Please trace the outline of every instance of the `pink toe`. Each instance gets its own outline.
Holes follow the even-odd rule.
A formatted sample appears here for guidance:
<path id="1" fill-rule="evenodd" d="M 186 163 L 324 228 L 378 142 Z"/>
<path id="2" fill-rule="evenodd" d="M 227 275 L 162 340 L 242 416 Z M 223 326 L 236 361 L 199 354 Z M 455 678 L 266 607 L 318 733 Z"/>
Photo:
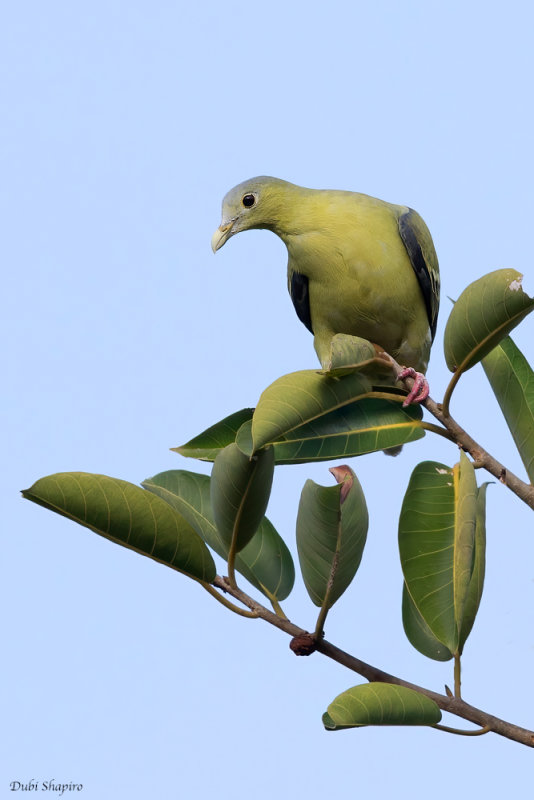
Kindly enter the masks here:
<path id="1" fill-rule="evenodd" d="M 402 380 L 407 377 L 412 377 L 414 381 L 413 385 L 403 403 L 403 408 L 413 403 L 422 403 L 429 395 L 429 386 L 428 382 L 423 374 L 415 371 L 413 368 L 405 368 L 399 373 L 398 378 Z"/>
<path id="2" fill-rule="evenodd" d="M 398 376 L 398 380 L 402 380 L 407 377 L 411 377 L 415 379 L 420 373 L 417 373 L 414 368 L 409 367 L 405 367 L 399 372 Z"/>

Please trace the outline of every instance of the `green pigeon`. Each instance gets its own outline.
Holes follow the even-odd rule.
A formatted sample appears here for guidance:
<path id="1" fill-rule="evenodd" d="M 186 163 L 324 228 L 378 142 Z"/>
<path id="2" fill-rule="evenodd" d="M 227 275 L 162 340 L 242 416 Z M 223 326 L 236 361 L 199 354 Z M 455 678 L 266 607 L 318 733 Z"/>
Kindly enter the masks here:
<path id="1" fill-rule="evenodd" d="M 298 317 L 314 336 L 314 345 L 323 369 L 329 369 L 332 337 L 338 334 L 347 334 L 369 340 L 404 366 L 396 378 L 414 377 L 414 385 L 404 403 L 421 402 L 428 396 L 428 383 L 424 377 L 436 328 L 439 303 L 439 265 L 430 232 L 420 215 L 408 207 L 389 203 L 364 194 L 346 191 L 309 189 L 272 177 L 261 176 L 243 182 L 231 189 L 223 199 L 221 224 L 212 237 L 212 250 L 217 252 L 232 235 L 248 229 L 269 229 L 281 238 L 288 250 L 288 288 Z"/>

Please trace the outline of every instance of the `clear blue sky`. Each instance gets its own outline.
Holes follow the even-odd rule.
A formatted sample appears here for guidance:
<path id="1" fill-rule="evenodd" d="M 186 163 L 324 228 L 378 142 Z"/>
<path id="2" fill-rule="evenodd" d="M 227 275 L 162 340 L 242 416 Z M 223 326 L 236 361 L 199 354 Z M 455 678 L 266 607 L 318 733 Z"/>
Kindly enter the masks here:
<path id="1" fill-rule="evenodd" d="M 4 5 L 0 35 L 1 248 L 4 277 L 3 505 L 4 741 L 0 796 L 11 797 L 9 781 L 50 780 L 84 783 L 83 800 L 169 798 L 229 799 L 344 796 L 409 798 L 520 795 L 532 784 L 532 751 L 495 736 L 466 739 L 426 730 L 372 729 L 326 734 L 320 716 L 334 696 L 360 679 L 320 656 L 298 660 L 289 651 L 287 637 L 261 623 L 232 616 L 191 581 L 20 499 L 18 492 L 43 475 L 66 470 L 102 472 L 137 483 L 166 468 L 207 469 L 168 451 L 227 414 L 257 401 L 260 392 L 280 374 L 316 365 L 311 338 L 294 314 L 286 289 L 284 246 L 266 231 L 234 238 L 215 258 L 209 247 L 224 192 L 248 176 L 270 174 L 312 187 L 356 190 L 412 206 L 424 216 L 433 234 L 442 269 L 443 309 L 429 375 L 433 397 L 439 400 L 449 379 L 440 344 L 450 298 L 483 273 L 506 266 L 525 271 L 525 289 L 534 290 L 532 251 L 532 10 L 527 2 L 286 2 L 68 2 L 32 0 Z M 439 691 L 452 680 L 450 664 L 433 663 L 416 653 L 404 637 L 400 616 L 401 576 L 396 545 L 398 508 L 413 465 L 430 457 L 452 465 L 458 456 L 450 444 L 428 436 L 393 460 L 377 454 L 352 462 L 368 497 L 372 526 L 358 578 L 328 619 L 327 638 L 372 663 Z M 534 726 L 533 542 L 531 514 L 501 485 L 489 488 L 488 567 L 483 606 L 463 659 L 465 699 L 518 724 Z M 452 413 L 515 472 L 524 473 L 480 368 L 473 369 L 456 392 Z M 279 468 L 268 514 L 292 549 L 298 496 L 306 477 L 328 484 L 327 465 Z M 284 609 L 302 627 L 313 626 L 314 610 L 300 581 Z M 514 337 L 532 361 L 532 321 L 527 319 Z"/>

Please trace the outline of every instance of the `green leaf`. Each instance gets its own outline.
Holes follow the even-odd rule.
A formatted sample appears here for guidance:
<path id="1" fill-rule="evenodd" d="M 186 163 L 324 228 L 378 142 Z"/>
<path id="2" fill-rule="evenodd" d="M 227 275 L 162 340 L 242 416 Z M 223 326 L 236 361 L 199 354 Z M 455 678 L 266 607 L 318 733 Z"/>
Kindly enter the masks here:
<path id="1" fill-rule="evenodd" d="M 414 647 L 425 656 L 438 661 L 448 661 L 453 657 L 453 653 L 435 637 L 416 607 L 404 583 L 403 587 L 402 604 L 402 611 L 403 625 L 407 638 Z"/>
<path id="2" fill-rule="evenodd" d="M 305 585 L 314 605 L 330 609 L 353 580 L 360 563 L 366 539 L 368 524 L 368 513 L 362 488 L 354 472 L 347 465 L 330 469 L 338 482 L 336 486 L 323 487 L 309 480 L 305 484 L 301 496 L 297 520 L 297 543 L 300 565 Z"/>
<path id="3" fill-rule="evenodd" d="M 252 419 L 249 419 L 241 426 L 237 432 L 235 442 L 241 451 L 250 457 L 253 455 L 252 428 Z"/>
<path id="4" fill-rule="evenodd" d="M 482 365 L 500 406 L 528 475 L 530 482 L 534 484 L 534 373 L 527 360 L 509 336 L 507 337 L 482 360 Z"/>
<path id="5" fill-rule="evenodd" d="M 398 392 L 398 399 L 365 398 L 325 413 L 308 423 L 304 423 L 284 434 L 276 441 L 266 443 L 275 445 L 275 463 L 280 464 L 302 463 L 352 457 L 383 449 L 394 448 L 421 438 L 425 435 L 421 422 L 423 414 L 421 407 L 412 405 L 404 410 L 401 404 L 405 397 L 405 393 Z M 254 448 L 251 430 L 253 409 L 243 409 L 220 421 L 184 445 L 172 449 L 184 456 L 212 461 L 223 448 L 234 441 L 245 454 L 252 455 Z M 321 385 L 325 377 L 335 386 L 339 378 L 312 371 L 305 371 L 305 374 L 314 376 L 311 380 Z M 370 390 L 371 386 L 367 378 L 360 376 L 356 384 Z M 383 378 L 389 368 L 388 364 L 379 367 Z M 390 386 L 386 390 L 394 397 L 396 390 Z M 354 337 L 335 336 L 333 341 L 344 338 L 353 339 Z M 377 363 L 384 365 L 383 359 L 376 359 Z M 375 370 L 374 378 L 378 378 L 380 374 Z M 354 373 L 354 366 L 347 371 Z M 373 346 L 361 339 L 368 347 Z"/>
<path id="6" fill-rule="evenodd" d="M 263 449 L 251 457 L 244 454 L 234 442 L 219 453 L 214 462 L 211 479 L 211 504 L 216 525 L 224 543 L 230 548 L 231 543 L 235 541 L 235 551 L 239 552 L 250 540 L 256 532 L 265 514 L 271 490 L 274 470 L 274 453 L 272 448 Z"/>
<path id="7" fill-rule="evenodd" d="M 330 369 L 336 370 L 345 367 L 352 367 L 364 364 L 376 358 L 376 351 L 372 343 L 365 339 L 346 334 L 337 334 L 332 337 L 330 348 Z"/>
<path id="8" fill-rule="evenodd" d="M 460 463 L 454 466 L 455 480 L 455 523 L 453 576 L 455 620 L 459 631 L 462 626 L 466 601 L 468 596 L 474 561 L 474 556 L 477 502 L 477 486 L 474 467 L 463 451 L 460 451 Z"/>
<path id="9" fill-rule="evenodd" d="M 252 419 L 254 409 L 247 408 L 236 412 L 219 421 L 185 444 L 171 450 L 185 456 L 207 461 L 214 461 L 218 453 L 228 445 L 234 442 L 237 432 L 243 423 Z"/>
<path id="10" fill-rule="evenodd" d="M 441 719 L 441 711 L 435 702 L 417 691 L 393 684 L 373 682 L 356 686 L 338 695 L 328 707 L 323 717 L 323 723 L 328 730 L 338 730 L 369 725 L 426 725 L 436 725 Z"/>
<path id="11" fill-rule="evenodd" d="M 218 555 L 225 559 L 228 555 L 228 549 L 221 539 L 214 522 L 210 498 L 210 476 L 182 470 L 171 470 L 159 474 L 143 482 L 143 486 L 150 491 L 157 494 L 179 512 Z M 284 542 L 268 519 L 264 517 L 258 530 L 251 540 L 236 557 L 236 569 L 254 586 L 268 597 L 283 601 L 290 593 L 294 585 L 295 572 L 292 557 Z"/>
<path id="12" fill-rule="evenodd" d="M 435 638 L 455 654 L 459 646 L 459 634 L 466 610 L 474 559 L 474 547 L 477 501 L 476 481 L 472 464 L 462 452 L 460 463 L 453 468 L 434 462 L 424 462 L 414 469 L 405 495 L 399 523 L 399 547 L 406 588 L 417 610 Z"/>
<path id="13" fill-rule="evenodd" d="M 415 405 L 402 409 L 404 395 L 400 393 L 398 401 L 369 397 L 370 385 L 367 379 L 357 372 L 340 378 L 334 378 L 309 370 L 285 375 L 267 388 L 261 396 L 252 421 L 253 449 L 269 444 L 274 446 L 276 463 L 298 463 L 346 458 L 378 450 L 392 448 L 420 438 L 425 435 L 421 424 L 422 409 Z M 393 398 L 395 389 L 390 390 Z"/>
<path id="14" fill-rule="evenodd" d="M 448 319 L 444 335 L 444 348 L 447 365 L 452 372 L 460 374 L 469 369 L 488 354 L 534 307 L 534 300 L 524 293 L 521 287 L 522 275 L 514 269 L 502 269 L 487 274 L 469 285 L 458 298 Z"/>
<path id="15" fill-rule="evenodd" d="M 329 368 L 319 373 L 339 377 L 357 371 L 362 372 L 375 383 L 395 384 L 396 376 L 392 363 L 384 358 L 378 358 L 375 346 L 366 339 L 346 334 L 335 334 L 331 341 Z"/>
<path id="16" fill-rule="evenodd" d="M 291 464 L 347 458 L 396 447 L 422 438 L 426 434 L 421 423 L 423 413 L 420 406 L 412 405 L 403 409 L 401 404 L 405 395 L 399 395 L 399 401 L 391 401 L 375 398 L 365 398 L 323 416 L 288 433 L 273 443 L 276 464 Z"/>
<path id="17" fill-rule="evenodd" d="M 476 522 L 474 548 L 474 559 L 467 597 L 464 609 L 459 638 L 459 654 L 463 651 L 464 645 L 472 629 L 481 599 L 485 575 L 486 529 L 485 519 L 486 511 L 486 492 L 488 483 L 484 483 L 478 490 L 476 506 Z"/>
<path id="18" fill-rule="evenodd" d="M 73 520 L 112 541 L 202 581 L 211 582 L 215 578 L 216 570 L 212 556 L 199 535 L 183 517 L 159 498 L 144 491 L 139 487 L 122 480 L 96 474 L 75 472 L 71 473 L 58 473 L 38 480 L 31 488 L 22 493 L 24 497 Z"/>
<path id="19" fill-rule="evenodd" d="M 252 429 L 254 448 L 256 450 L 278 439 L 304 424 L 314 421 L 328 413 L 344 406 L 369 393 L 372 387 L 369 381 L 358 373 L 347 375 L 342 378 L 337 378 L 321 374 L 313 370 L 305 370 L 283 376 L 267 387 L 261 395 L 253 417 Z"/>

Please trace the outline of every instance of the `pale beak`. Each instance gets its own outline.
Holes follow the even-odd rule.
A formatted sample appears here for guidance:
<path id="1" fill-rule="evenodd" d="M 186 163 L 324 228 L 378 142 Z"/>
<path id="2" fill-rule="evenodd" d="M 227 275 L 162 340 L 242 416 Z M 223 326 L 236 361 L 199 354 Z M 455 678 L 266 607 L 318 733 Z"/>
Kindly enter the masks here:
<path id="1" fill-rule="evenodd" d="M 236 220 L 233 219 L 228 222 L 222 224 L 214 233 L 211 240 L 211 246 L 214 253 L 223 246 L 228 239 L 232 236 L 232 229 Z"/>

